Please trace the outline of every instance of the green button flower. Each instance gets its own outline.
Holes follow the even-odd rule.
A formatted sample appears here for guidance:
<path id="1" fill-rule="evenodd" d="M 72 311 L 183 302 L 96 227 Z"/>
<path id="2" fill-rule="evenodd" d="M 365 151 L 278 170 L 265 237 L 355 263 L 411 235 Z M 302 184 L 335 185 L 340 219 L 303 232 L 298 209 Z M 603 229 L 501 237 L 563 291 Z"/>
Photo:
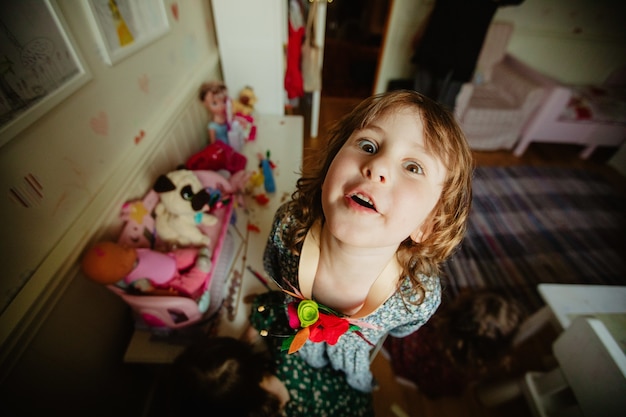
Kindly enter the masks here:
<path id="1" fill-rule="evenodd" d="M 304 300 L 299 303 L 297 311 L 298 319 L 299 317 L 301 327 L 307 327 L 317 322 L 319 317 L 318 303 L 312 300 Z"/>

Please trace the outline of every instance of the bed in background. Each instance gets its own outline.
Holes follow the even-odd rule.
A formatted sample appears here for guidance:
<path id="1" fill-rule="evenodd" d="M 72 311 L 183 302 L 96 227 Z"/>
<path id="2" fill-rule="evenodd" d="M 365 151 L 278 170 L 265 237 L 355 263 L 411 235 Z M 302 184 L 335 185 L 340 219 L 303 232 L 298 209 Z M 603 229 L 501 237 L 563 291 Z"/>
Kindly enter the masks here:
<path id="1" fill-rule="evenodd" d="M 533 73 L 533 78 L 540 80 L 547 92 L 541 106 L 524 127 L 522 134 L 514 150 L 514 155 L 521 156 L 532 142 L 544 142 L 577 144 L 585 146 L 579 157 L 586 159 L 600 146 L 620 146 L 626 139 L 626 65 L 615 69 L 601 85 L 567 85 L 537 72 Z"/>

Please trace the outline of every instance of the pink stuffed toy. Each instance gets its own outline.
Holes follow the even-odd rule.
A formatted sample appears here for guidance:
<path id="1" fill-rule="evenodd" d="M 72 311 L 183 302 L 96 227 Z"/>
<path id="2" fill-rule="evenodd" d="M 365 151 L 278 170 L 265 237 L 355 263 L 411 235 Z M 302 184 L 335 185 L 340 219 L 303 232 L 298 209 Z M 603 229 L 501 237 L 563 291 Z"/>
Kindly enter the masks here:
<path id="1" fill-rule="evenodd" d="M 82 269 L 86 276 L 97 283 L 108 285 L 116 284 L 134 291 L 156 295 L 163 294 L 178 294 L 191 297 L 197 297 L 201 292 L 211 266 L 209 249 L 205 247 L 198 249 L 193 248 L 179 249 L 168 253 L 164 253 L 145 248 L 137 248 L 125 247 L 119 244 L 111 242 L 100 242 L 88 250 L 84 256 L 81 263 Z"/>

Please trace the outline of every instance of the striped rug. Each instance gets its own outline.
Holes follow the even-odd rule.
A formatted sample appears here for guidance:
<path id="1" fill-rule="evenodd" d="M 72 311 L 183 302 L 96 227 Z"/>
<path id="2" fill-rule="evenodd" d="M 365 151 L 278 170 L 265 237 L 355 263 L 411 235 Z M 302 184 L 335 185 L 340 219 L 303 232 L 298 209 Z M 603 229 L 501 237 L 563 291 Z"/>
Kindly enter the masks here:
<path id="1" fill-rule="evenodd" d="M 626 198 L 618 193 L 602 176 L 582 170 L 565 168 L 516 166 L 512 167 L 477 167 L 473 183 L 473 203 L 466 236 L 458 250 L 444 266 L 442 277 L 446 298 L 453 298 L 464 290 L 494 289 L 520 300 L 531 312 L 544 305 L 536 289 L 539 283 L 595 284 L 626 285 Z"/>

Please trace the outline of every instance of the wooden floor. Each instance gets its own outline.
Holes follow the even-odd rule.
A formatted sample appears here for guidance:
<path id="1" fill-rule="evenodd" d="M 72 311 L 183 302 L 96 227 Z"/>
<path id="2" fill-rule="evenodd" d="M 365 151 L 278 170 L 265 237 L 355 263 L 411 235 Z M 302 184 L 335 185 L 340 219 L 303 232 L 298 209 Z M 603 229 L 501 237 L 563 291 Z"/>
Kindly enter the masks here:
<path id="1" fill-rule="evenodd" d="M 372 367 L 373 373 L 380 387 L 374 394 L 376 417 L 500 417 L 526 417 L 532 415 L 524 399 L 521 395 L 496 406 L 487 406 L 479 399 L 480 387 L 469 387 L 463 396 L 431 399 L 415 388 L 398 382 L 389 363 L 382 353 L 375 358 Z M 521 158 L 516 157 L 508 151 L 486 152 L 475 152 L 474 156 L 477 166 L 497 165 L 501 166 L 516 165 L 545 165 L 582 168 L 598 172 L 604 175 L 626 194 L 626 179 L 605 163 L 615 150 L 599 149 L 587 162 L 578 158 L 581 147 L 566 145 L 532 144 Z M 517 381 L 526 370 L 548 371 L 553 365 L 550 353 L 551 344 L 556 336 L 551 329 L 545 329 L 521 346 L 513 353 L 518 359 L 513 369 L 503 375 L 493 376 L 493 383 L 500 386 L 506 381 Z M 322 97 L 319 120 L 319 135 L 315 138 L 310 138 L 310 109 L 305 98 L 293 113 L 305 115 L 304 159 L 311 150 L 325 144 L 325 135 L 329 126 L 340 117 L 349 112 L 361 99 Z"/>

